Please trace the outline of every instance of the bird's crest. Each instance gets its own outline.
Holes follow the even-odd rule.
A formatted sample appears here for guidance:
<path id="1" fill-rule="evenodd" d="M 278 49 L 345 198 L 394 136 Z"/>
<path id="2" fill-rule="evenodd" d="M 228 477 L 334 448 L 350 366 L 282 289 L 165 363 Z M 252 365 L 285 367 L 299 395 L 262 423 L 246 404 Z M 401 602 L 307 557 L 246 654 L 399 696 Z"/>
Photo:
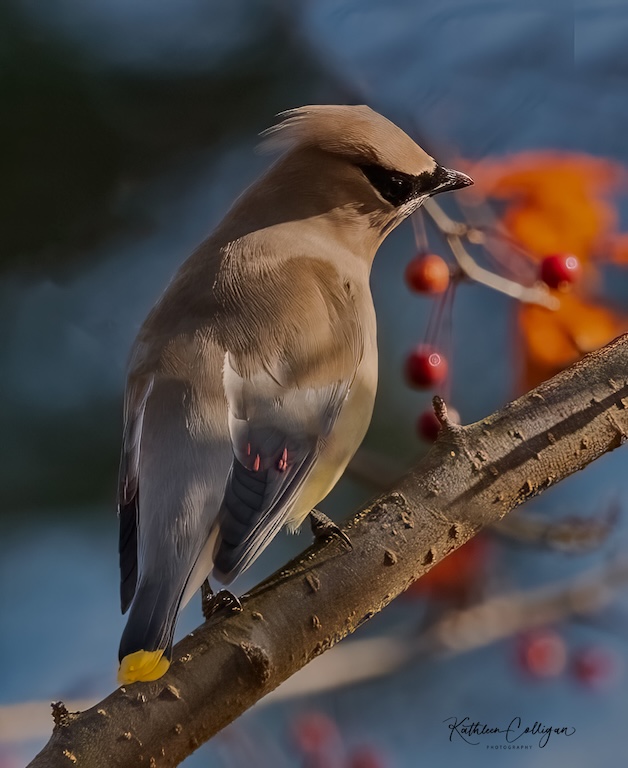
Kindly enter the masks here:
<path id="1" fill-rule="evenodd" d="M 426 153 L 404 132 L 386 118 L 364 105 L 355 106 L 339 105 L 311 105 L 285 111 L 279 115 L 284 120 L 263 132 L 262 150 L 284 152 L 297 148 L 317 147 L 326 152 L 344 156 L 355 162 L 372 163 L 391 169 L 401 170 L 410 174 L 419 174 L 434 167 L 434 160 Z"/>

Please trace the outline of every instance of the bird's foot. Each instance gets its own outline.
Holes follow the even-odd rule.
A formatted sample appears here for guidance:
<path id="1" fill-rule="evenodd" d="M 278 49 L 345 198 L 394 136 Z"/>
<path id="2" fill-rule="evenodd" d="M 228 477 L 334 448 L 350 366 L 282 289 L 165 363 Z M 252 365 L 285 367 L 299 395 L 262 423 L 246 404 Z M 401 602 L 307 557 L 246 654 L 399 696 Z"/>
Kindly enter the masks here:
<path id="1" fill-rule="evenodd" d="M 352 550 L 353 546 L 349 537 L 327 516 L 318 510 L 314 509 L 309 514 L 310 523 L 312 532 L 316 541 L 324 540 L 325 541 L 333 537 L 338 539 L 343 543 L 347 550 Z"/>
<path id="2" fill-rule="evenodd" d="M 205 621 L 209 619 L 213 612 L 211 608 L 215 595 L 210 585 L 208 577 L 203 583 L 201 587 L 201 603 L 202 611 Z"/>
<path id="3" fill-rule="evenodd" d="M 202 607 L 203 617 L 207 620 L 217 612 L 222 610 L 226 610 L 230 612 L 238 612 L 242 611 L 242 606 L 241 602 L 237 596 L 227 590 L 221 590 L 214 594 L 207 578 L 201 587 Z"/>

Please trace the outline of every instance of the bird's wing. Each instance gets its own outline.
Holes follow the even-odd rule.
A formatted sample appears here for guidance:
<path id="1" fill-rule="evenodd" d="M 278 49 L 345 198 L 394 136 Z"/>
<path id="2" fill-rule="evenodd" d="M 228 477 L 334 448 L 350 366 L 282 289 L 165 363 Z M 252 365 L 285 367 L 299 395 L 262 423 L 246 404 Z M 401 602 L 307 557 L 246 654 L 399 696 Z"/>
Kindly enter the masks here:
<path id="1" fill-rule="evenodd" d="M 267 350 L 260 351 L 258 365 L 249 352 L 245 367 L 236 355 L 228 352 L 225 357 L 224 384 L 229 407 L 229 425 L 234 457 L 218 519 L 219 534 L 215 551 L 214 574 L 224 583 L 229 583 L 253 561 L 287 520 L 306 479 L 311 475 L 321 450 L 332 430 L 350 390 L 363 354 L 364 342 L 356 307 L 350 297 L 343 295 L 339 301 L 330 302 L 328 297 L 321 297 L 321 310 L 316 318 L 302 318 L 298 333 L 269 359 Z"/>
<path id="2" fill-rule="evenodd" d="M 118 499 L 119 533 L 120 592 L 122 613 L 126 612 L 133 598 L 136 588 L 138 569 L 137 546 L 137 535 L 139 504 L 139 479 L 140 445 L 146 404 L 153 387 L 153 377 L 147 377 L 130 385 L 125 394 L 123 439 L 119 473 Z"/>

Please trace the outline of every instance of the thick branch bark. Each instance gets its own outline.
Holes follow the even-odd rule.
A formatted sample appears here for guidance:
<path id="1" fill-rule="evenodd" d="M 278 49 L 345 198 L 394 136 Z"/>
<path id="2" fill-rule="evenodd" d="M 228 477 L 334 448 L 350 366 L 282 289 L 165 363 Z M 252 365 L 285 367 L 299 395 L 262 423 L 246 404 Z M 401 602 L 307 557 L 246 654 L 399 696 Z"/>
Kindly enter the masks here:
<path id="1" fill-rule="evenodd" d="M 447 424 L 430 454 L 389 492 L 356 513 L 344 527 L 354 545 L 349 553 L 337 541 L 311 547 L 244 598 L 242 613 L 214 617 L 176 645 L 173 664 L 165 677 L 152 683 L 137 683 L 117 690 L 100 703 L 81 714 L 56 713 L 56 725 L 49 743 L 30 764 L 32 768 L 102 767 L 173 766 L 303 666 L 361 625 L 434 565 L 486 525 L 498 521 L 505 513 L 625 442 L 628 432 L 628 334 L 605 347 L 481 422 L 462 427 Z"/>

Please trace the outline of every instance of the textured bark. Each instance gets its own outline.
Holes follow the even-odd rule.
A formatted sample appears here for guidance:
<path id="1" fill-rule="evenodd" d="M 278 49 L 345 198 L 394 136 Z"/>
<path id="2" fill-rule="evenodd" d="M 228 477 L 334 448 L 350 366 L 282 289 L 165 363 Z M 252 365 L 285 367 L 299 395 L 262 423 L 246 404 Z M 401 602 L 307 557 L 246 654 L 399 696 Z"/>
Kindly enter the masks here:
<path id="1" fill-rule="evenodd" d="M 344 526 L 354 545 L 349 552 L 337 541 L 314 545 L 243 598 L 243 613 L 214 617 L 176 645 L 172 667 L 161 680 L 122 687 L 91 709 L 75 715 L 57 707 L 53 734 L 48 744 L 30 765 L 34 768 L 165 766 L 173 766 L 316 656 L 321 654 L 374 615 L 417 578 L 486 525 L 497 521 L 507 512 L 622 444 L 628 435 L 628 334 L 597 352 L 482 421 L 463 427 L 447 424 L 430 453 L 388 493 L 358 511 Z"/>

